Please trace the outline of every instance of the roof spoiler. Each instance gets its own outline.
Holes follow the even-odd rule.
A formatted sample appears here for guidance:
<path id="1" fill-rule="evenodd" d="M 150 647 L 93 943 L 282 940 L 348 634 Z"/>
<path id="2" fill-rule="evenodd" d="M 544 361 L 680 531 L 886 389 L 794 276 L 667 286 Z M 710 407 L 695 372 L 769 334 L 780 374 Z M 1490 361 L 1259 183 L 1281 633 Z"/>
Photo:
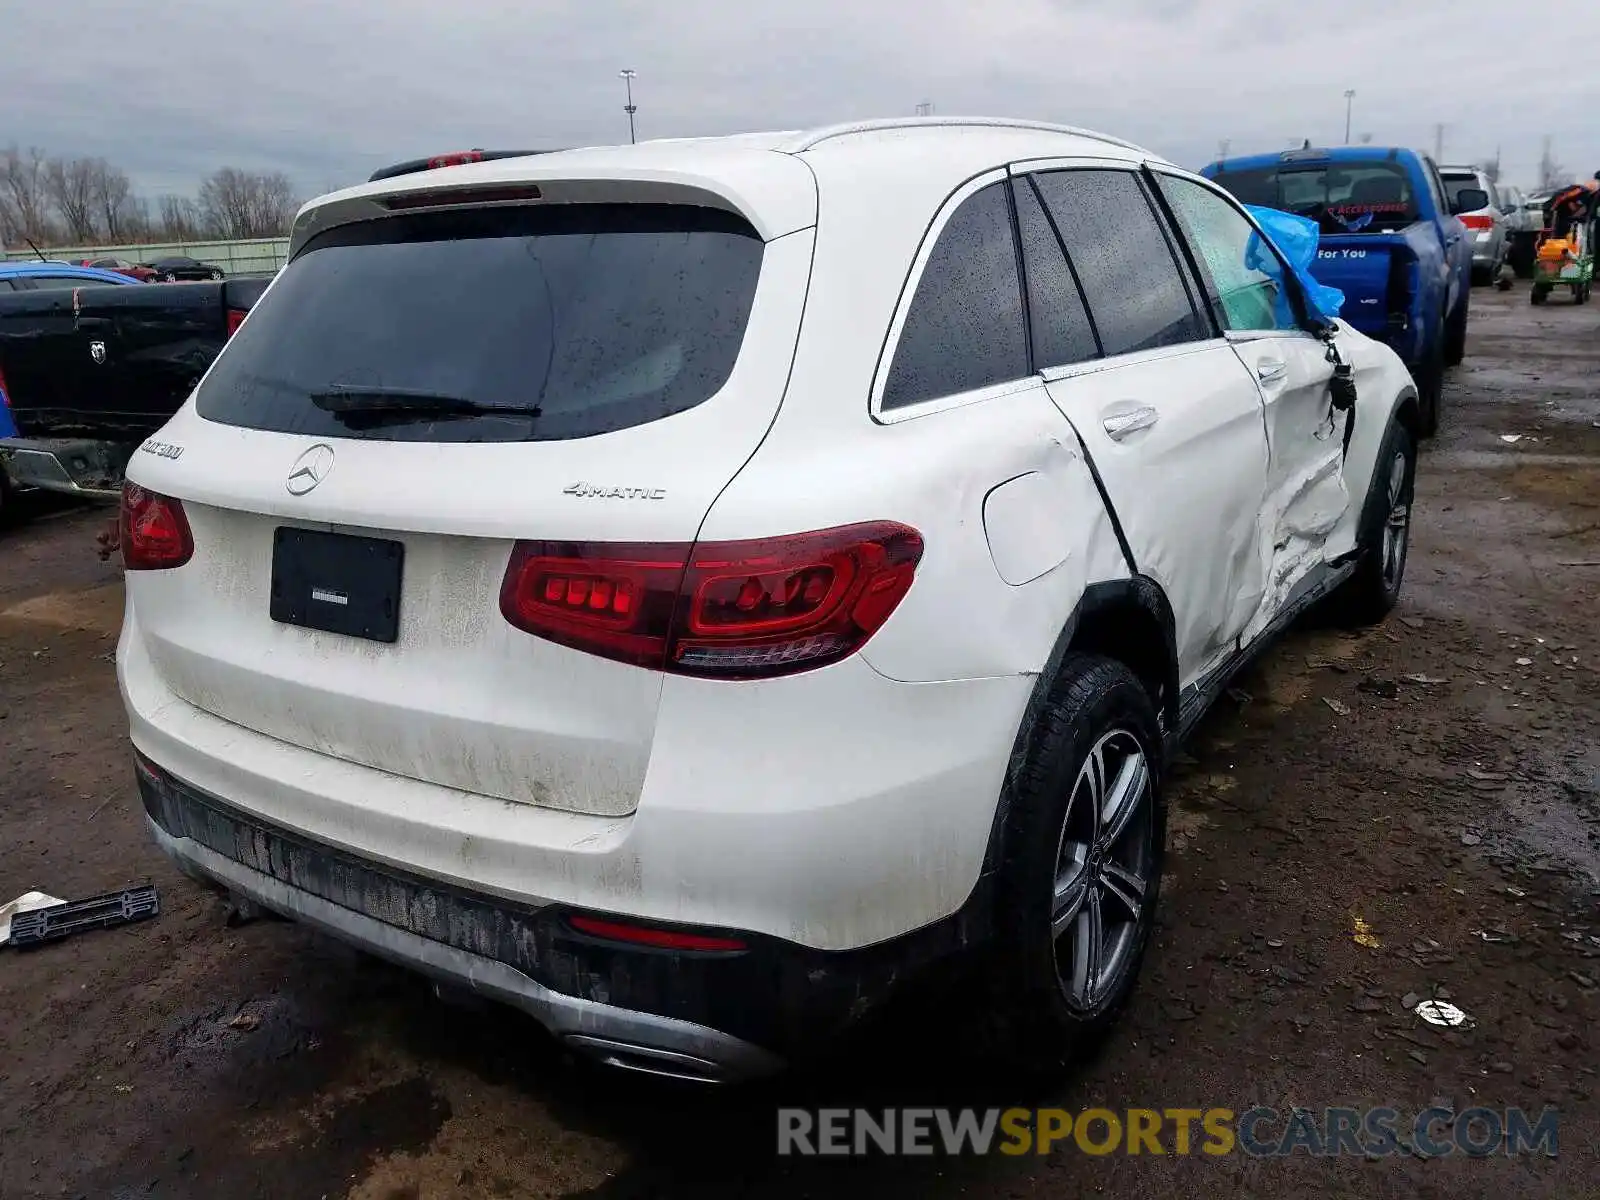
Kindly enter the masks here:
<path id="1" fill-rule="evenodd" d="M 375 171 L 369 178 L 368 183 L 443 167 L 470 163 L 528 156 L 553 152 L 546 150 L 486 150 L 479 148 L 465 151 L 453 152 L 405 161 Z"/>

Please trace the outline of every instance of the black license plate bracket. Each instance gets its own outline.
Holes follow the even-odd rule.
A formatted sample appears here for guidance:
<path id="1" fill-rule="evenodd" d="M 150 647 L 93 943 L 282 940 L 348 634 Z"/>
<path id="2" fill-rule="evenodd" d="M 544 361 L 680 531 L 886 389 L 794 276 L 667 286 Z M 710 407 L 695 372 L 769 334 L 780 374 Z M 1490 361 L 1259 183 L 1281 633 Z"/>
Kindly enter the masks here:
<path id="1" fill-rule="evenodd" d="M 397 642 L 405 544 L 394 540 L 279 526 L 274 533 L 270 604 L 270 617 L 277 622 L 386 643 Z"/>

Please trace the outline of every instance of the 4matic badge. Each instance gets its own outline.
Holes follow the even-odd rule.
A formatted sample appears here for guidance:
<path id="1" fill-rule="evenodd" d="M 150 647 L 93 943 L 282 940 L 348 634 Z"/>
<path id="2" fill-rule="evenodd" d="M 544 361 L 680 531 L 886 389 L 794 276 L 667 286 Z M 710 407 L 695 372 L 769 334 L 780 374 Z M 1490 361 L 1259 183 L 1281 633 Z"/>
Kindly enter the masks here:
<path id="1" fill-rule="evenodd" d="M 599 485 L 581 481 L 565 487 L 562 493 L 581 498 L 608 498 L 638 500 L 664 500 L 665 490 L 661 488 L 625 487 Z"/>

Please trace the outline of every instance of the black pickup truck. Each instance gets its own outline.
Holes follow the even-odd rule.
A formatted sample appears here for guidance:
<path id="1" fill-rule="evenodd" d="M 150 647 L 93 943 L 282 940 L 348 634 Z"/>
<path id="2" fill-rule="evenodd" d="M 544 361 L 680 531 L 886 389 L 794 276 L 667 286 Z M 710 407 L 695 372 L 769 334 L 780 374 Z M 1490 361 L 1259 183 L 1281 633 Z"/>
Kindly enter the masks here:
<path id="1" fill-rule="evenodd" d="M 271 279 L 265 276 L 202 282 L 0 292 L 0 374 L 9 411 L 0 415 L 0 452 L 0 476 L 9 477 L 10 486 L 103 497 L 117 495 L 128 457 L 176 412 Z"/>

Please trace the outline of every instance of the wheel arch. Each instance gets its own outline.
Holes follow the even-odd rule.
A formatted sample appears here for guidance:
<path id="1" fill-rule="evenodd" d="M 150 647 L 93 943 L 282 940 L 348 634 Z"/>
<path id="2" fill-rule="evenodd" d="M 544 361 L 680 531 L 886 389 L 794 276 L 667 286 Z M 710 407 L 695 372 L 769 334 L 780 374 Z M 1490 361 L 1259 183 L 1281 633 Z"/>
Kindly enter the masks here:
<path id="1" fill-rule="evenodd" d="M 1164 742 L 1163 753 L 1168 756 L 1175 749 L 1178 724 L 1178 674 L 1174 617 L 1169 600 L 1160 585 L 1145 575 L 1135 576 L 1089 584 L 1067 618 L 1035 683 L 1019 726 L 996 807 L 980 882 L 991 880 L 1002 862 L 1010 802 L 1018 777 L 1034 751 L 1041 712 L 1061 682 L 1064 663 L 1072 653 L 1098 654 L 1123 662 L 1144 685 L 1158 714 Z"/>

